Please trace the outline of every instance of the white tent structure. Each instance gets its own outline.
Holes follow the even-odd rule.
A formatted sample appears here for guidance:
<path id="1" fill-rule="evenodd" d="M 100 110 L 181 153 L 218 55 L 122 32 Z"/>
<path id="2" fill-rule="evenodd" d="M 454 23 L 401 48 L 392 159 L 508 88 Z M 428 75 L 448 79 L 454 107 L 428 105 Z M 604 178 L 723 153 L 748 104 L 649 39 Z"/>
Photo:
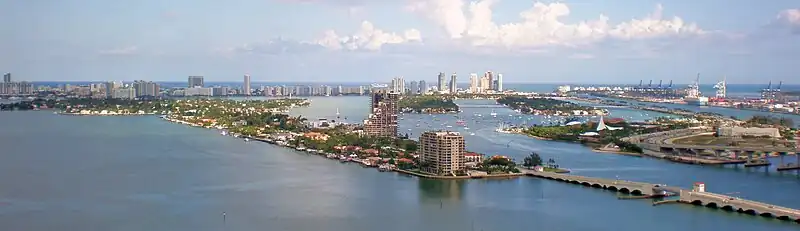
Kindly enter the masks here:
<path id="1" fill-rule="evenodd" d="M 596 131 L 608 130 L 611 131 L 624 129 L 621 127 L 614 127 L 608 126 L 605 124 L 603 116 L 600 116 L 599 122 Z"/>

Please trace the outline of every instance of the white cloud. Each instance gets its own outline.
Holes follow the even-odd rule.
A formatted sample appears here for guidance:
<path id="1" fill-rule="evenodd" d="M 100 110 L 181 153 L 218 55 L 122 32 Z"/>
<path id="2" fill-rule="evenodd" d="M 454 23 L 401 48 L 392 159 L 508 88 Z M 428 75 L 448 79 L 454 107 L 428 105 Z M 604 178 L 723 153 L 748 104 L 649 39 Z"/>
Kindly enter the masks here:
<path id="1" fill-rule="evenodd" d="M 348 36 L 341 36 L 333 30 L 326 31 L 321 39 L 318 39 L 315 43 L 327 48 L 335 50 L 366 50 L 375 51 L 380 50 L 383 45 L 390 44 L 399 44 L 415 42 L 419 42 L 422 40 L 420 31 L 415 29 L 408 29 L 401 35 L 384 31 L 376 28 L 371 22 L 363 21 L 359 30 L 352 35 Z"/>
<path id="2" fill-rule="evenodd" d="M 117 48 L 99 51 L 99 54 L 104 55 L 132 55 L 138 53 L 139 50 L 137 46 L 128 46 L 130 47 Z"/>
<path id="3" fill-rule="evenodd" d="M 583 21 L 573 24 L 564 23 L 560 19 L 570 14 L 570 8 L 564 3 L 548 3 L 535 2 L 533 7 L 520 13 L 521 22 L 498 25 L 492 19 L 492 5 L 500 0 L 480 0 L 470 3 L 465 13 L 464 8 L 464 0 L 412 0 L 407 9 L 425 16 L 441 27 L 452 38 L 465 40 L 474 46 L 499 46 L 508 48 L 554 46 L 567 46 L 571 47 L 588 44 L 610 38 L 621 40 L 631 40 L 657 38 L 670 36 L 701 35 L 705 32 L 692 23 L 686 23 L 680 18 L 662 19 L 662 5 L 658 5 L 653 13 L 644 18 L 631 20 L 615 25 L 610 25 L 608 16 L 600 15 L 597 19 Z"/>
<path id="4" fill-rule="evenodd" d="M 778 14 L 777 18 L 778 20 L 789 24 L 790 25 L 796 26 L 800 26 L 800 9 L 789 9 L 782 11 Z"/>

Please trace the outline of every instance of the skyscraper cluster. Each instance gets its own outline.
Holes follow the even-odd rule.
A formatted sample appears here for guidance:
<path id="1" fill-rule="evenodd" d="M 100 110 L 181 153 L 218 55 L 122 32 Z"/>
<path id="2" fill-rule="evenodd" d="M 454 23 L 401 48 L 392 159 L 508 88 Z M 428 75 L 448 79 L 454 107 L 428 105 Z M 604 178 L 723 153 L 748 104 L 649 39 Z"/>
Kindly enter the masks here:
<path id="1" fill-rule="evenodd" d="M 478 77 L 478 75 L 474 73 L 470 75 L 470 85 L 469 89 L 471 93 L 486 93 L 491 91 L 498 92 L 503 92 L 503 85 L 502 74 L 496 74 L 488 70 L 482 77 Z"/>
<path id="2" fill-rule="evenodd" d="M 0 85 L 0 95 L 29 95 L 33 94 L 33 84 L 25 81 L 19 82 L 13 82 L 11 77 L 11 73 L 5 73 L 3 76 L 3 81 Z"/>
<path id="3" fill-rule="evenodd" d="M 406 92 L 405 81 L 403 77 L 396 77 L 392 79 L 390 87 L 391 92 L 402 94 L 403 94 Z"/>

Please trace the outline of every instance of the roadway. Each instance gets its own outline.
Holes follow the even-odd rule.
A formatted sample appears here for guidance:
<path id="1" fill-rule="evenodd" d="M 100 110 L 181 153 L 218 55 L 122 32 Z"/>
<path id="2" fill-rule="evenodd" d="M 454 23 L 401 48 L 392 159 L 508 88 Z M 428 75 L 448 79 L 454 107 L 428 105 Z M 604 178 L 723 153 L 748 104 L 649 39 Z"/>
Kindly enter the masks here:
<path id="1" fill-rule="evenodd" d="M 695 204 L 741 212 L 784 220 L 791 220 L 800 223 L 800 210 L 749 200 L 708 192 L 697 192 L 679 187 L 643 182 L 639 182 L 616 179 L 609 179 L 548 172 L 540 172 L 528 169 L 520 168 L 521 172 L 527 175 L 536 177 L 582 185 L 595 188 L 599 188 L 617 191 L 624 193 L 639 194 L 650 196 L 662 194 L 664 191 L 675 193 L 681 198 L 678 201 L 685 203 Z"/>

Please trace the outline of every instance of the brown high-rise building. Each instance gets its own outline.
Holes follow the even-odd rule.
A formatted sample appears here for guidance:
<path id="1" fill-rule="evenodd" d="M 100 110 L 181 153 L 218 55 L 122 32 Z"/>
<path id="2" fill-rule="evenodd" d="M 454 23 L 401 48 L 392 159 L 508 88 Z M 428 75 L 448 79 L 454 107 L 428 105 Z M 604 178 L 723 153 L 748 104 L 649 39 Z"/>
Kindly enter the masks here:
<path id="1" fill-rule="evenodd" d="M 452 176 L 465 174 L 466 169 L 465 164 L 465 142 L 464 137 L 457 132 L 445 131 L 429 131 L 421 134 L 419 141 L 419 148 L 420 158 L 424 164 L 421 170 L 424 172 L 435 175 L 450 175 Z"/>
<path id="2" fill-rule="evenodd" d="M 398 115 L 398 103 L 400 95 L 399 93 L 390 91 L 387 89 L 373 89 L 371 92 L 371 112 L 367 120 L 364 121 L 364 130 L 367 135 L 382 137 L 396 137 L 398 132 L 397 113 Z"/>

